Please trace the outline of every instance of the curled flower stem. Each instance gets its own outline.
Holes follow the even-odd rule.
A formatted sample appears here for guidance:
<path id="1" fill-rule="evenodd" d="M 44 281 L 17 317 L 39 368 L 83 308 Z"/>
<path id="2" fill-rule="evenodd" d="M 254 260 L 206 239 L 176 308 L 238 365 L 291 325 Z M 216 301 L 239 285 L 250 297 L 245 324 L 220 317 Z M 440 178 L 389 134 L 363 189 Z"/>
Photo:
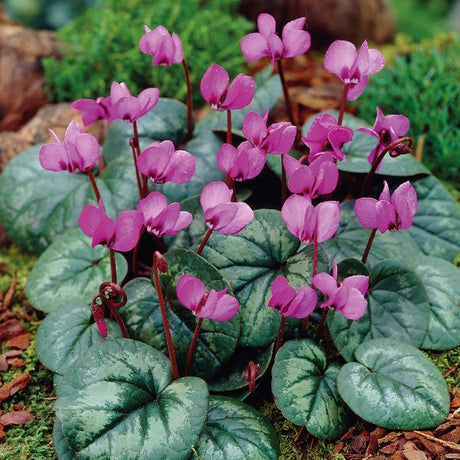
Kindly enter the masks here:
<path id="1" fill-rule="evenodd" d="M 166 308 L 159 277 L 158 262 L 156 255 L 154 253 L 153 260 L 153 266 L 155 289 L 156 287 L 161 312 L 165 339 L 168 351 L 169 359 L 170 359 L 172 375 L 173 379 L 179 378 L 179 374 L 172 339 L 167 316 Z"/>
<path id="2" fill-rule="evenodd" d="M 123 338 L 130 338 L 129 334 L 124 323 L 122 318 L 120 314 L 116 308 L 109 308 L 111 314 L 117 323 L 120 329 Z"/>
<path id="3" fill-rule="evenodd" d="M 344 86 L 342 97 L 341 99 L 340 106 L 338 120 L 338 126 L 341 126 L 342 124 L 344 114 L 346 105 L 347 95 L 349 87 L 346 83 Z"/>
<path id="4" fill-rule="evenodd" d="M 85 170 L 90 180 L 97 202 L 99 202 L 101 198 L 100 193 L 95 180 L 94 176 L 92 172 L 88 167 L 86 170 Z"/>
<path id="5" fill-rule="evenodd" d="M 286 317 L 282 316 L 281 319 L 279 327 L 278 334 L 274 349 L 273 356 L 276 356 L 277 351 L 278 351 L 281 346 L 283 340 L 285 323 L 286 321 Z"/>
<path id="6" fill-rule="evenodd" d="M 185 376 L 189 376 L 190 374 L 193 361 L 193 357 L 196 346 L 201 328 L 203 320 L 203 318 L 198 318 L 198 322 L 197 322 L 192 340 L 190 344 L 189 350 L 187 355 L 185 371 Z"/>
<path id="7" fill-rule="evenodd" d="M 196 254 L 200 255 L 207 242 L 213 231 L 211 228 L 209 228 L 206 233 L 197 251 L 196 250 Z"/>
<path id="8" fill-rule="evenodd" d="M 111 277 L 112 283 L 117 283 L 116 263 L 115 258 L 115 253 L 111 248 L 110 251 L 110 259 L 111 273 Z"/>
<path id="9" fill-rule="evenodd" d="M 192 94 L 189 70 L 185 60 L 185 58 L 182 62 L 186 82 L 187 90 L 187 100 L 186 98 L 187 106 L 187 140 L 191 139 L 193 135 L 194 126 L 193 117 L 193 109 Z"/>
<path id="10" fill-rule="evenodd" d="M 370 235 L 364 252 L 361 261 L 364 265 L 365 264 L 367 260 L 373 241 L 376 234 L 377 229 L 373 229 Z"/>
<path id="11" fill-rule="evenodd" d="M 385 155 L 389 152 L 390 156 L 396 157 L 402 154 L 410 153 L 413 143 L 413 139 L 410 137 L 404 137 L 396 140 L 390 144 L 386 146 L 384 150 L 376 156 L 366 177 L 363 183 L 362 190 L 364 194 L 368 189 L 369 184 L 371 183 L 377 169 L 380 164 L 383 160 Z M 404 153 L 396 153 L 392 154 L 392 151 L 398 148 L 398 146 L 405 145 L 406 141 L 407 143 Z"/>

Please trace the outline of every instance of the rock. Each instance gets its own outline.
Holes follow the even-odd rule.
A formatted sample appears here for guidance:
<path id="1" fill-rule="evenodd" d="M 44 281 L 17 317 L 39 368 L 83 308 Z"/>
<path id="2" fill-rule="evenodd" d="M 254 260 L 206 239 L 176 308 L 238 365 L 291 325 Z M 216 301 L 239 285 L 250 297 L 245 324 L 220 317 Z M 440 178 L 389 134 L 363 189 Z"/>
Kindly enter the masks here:
<path id="1" fill-rule="evenodd" d="M 281 26 L 291 20 L 305 15 L 307 19 L 307 29 L 311 34 L 313 46 L 318 47 L 326 46 L 336 39 L 348 40 L 359 46 L 365 38 L 374 43 L 385 43 L 391 41 L 395 32 L 396 20 L 394 11 L 389 0 L 324 0 L 320 1 L 314 0 L 241 0 L 240 12 L 249 18 L 255 21 L 259 13 L 266 12 L 272 14 Z"/>

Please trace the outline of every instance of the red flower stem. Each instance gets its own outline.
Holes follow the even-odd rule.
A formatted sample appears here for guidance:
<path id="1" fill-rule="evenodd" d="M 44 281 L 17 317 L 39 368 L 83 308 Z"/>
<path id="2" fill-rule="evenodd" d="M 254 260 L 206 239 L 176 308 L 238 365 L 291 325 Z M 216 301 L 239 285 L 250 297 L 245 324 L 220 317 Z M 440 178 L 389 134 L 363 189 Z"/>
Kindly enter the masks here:
<path id="1" fill-rule="evenodd" d="M 116 262 L 115 259 L 115 252 L 111 249 L 109 249 L 110 253 L 110 257 L 111 275 L 111 279 L 112 283 L 118 284 L 117 283 Z"/>
<path id="2" fill-rule="evenodd" d="M 318 268 L 318 244 L 316 235 L 315 235 L 313 243 L 313 259 L 312 280 L 316 276 Z M 301 336 L 304 336 L 306 332 L 309 321 L 309 315 L 302 320 L 300 331 Z M 313 284 L 312 287 L 313 289 Z"/>
<path id="3" fill-rule="evenodd" d="M 114 308 L 110 308 L 110 312 L 113 318 L 114 318 L 118 325 L 122 334 L 122 337 L 126 338 L 130 338 L 127 330 L 122 318 L 117 309 L 113 307 Z"/>
<path id="4" fill-rule="evenodd" d="M 139 134 L 138 136 L 137 122 L 135 121 L 132 123 L 133 127 L 133 134 L 135 153 L 136 153 L 135 164 L 136 171 L 140 178 L 141 186 L 142 193 L 141 198 L 145 198 L 149 192 L 148 190 L 147 177 L 142 174 L 138 171 L 138 166 L 137 161 L 141 153 L 140 149 Z"/>
<path id="5" fill-rule="evenodd" d="M 291 123 L 297 128 L 296 122 L 295 122 L 293 114 L 292 106 L 289 94 L 288 89 L 287 83 L 285 77 L 281 59 L 277 59 L 277 66 L 282 86 L 284 96 L 285 104 L 286 111 L 290 120 Z"/>
<path id="6" fill-rule="evenodd" d="M 232 144 L 232 127 L 231 110 L 227 110 L 227 128 L 226 143 L 231 144 Z M 237 201 L 236 194 L 235 183 L 228 173 L 226 175 L 225 182 L 228 187 L 232 190 L 232 201 L 235 202 Z"/>
<path id="7" fill-rule="evenodd" d="M 137 164 L 137 156 L 135 146 L 135 141 L 133 137 L 130 141 L 130 143 L 132 150 L 136 176 L 139 194 L 141 200 L 143 196 L 142 191 L 141 179 L 140 178 L 138 169 Z"/>
<path id="8" fill-rule="evenodd" d="M 278 334 L 274 349 L 273 355 L 274 357 L 281 346 L 284 334 L 284 330 L 286 319 L 286 317 L 282 316 L 281 319 L 279 327 Z"/>
<path id="9" fill-rule="evenodd" d="M 97 202 L 99 203 L 99 202 L 101 198 L 100 193 L 93 174 L 91 170 L 88 168 L 85 170 L 90 180 Z"/>
<path id="10" fill-rule="evenodd" d="M 344 114 L 346 105 L 347 95 L 349 87 L 346 83 L 344 86 L 342 97 L 341 99 L 340 106 L 338 120 L 338 126 L 341 126 L 342 124 Z"/>
<path id="11" fill-rule="evenodd" d="M 191 367 L 193 362 L 193 357 L 200 331 L 203 320 L 203 318 L 199 318 L 195 328 L 194 334 L 191 342 L 190 345 L 187 357 L 185 371 L 185 376 L 189 376 L 191 371 Z"/>
<path id="12" fill-rule="evenodd" d="M 387 146 L 381 153 L 377 155 L 372 164 L 370 170 L 365 178 L 362 188 L 363 193 L 367 192 L 368 185 L 372 180 L 378 167 L 383 160 L 386 153 L 390 152 L 400 145 L 408 141 L 408 150 L 407 152 L 408 154 L 413 144 L 413 139 L 410 137 L 404 137 L 398 139 Z M 379 140 L 379 147 L 381 143 Z"/>
<path id="13" fill-rule="evenodd" d="M 283 155 L 280 155 L 281 163 L 281 205 L 282 207 L 287 198 L 288 194 L 287 179 L 286 172 L 283 161 Z"/>
<path id="14" fill-rule="evenodd" d="M 206 233 L 197 251 L 196 250 L 196 254 L 200 255 L 207 242 L 213 231 L 211 228 L 209 228 Z"/>
<path id="15" fill-rule="evenodd" d="M 105 168 L 104 158 L 103 157 L 102 152 L 99 156 L 99 173 L 102 173 Z"/>
<path id="16" fill-rule="evenodd" d="M 376 234 L 377 229 L 373 229 L 370 235 L 364 252 L 361 261 L 364 265 L 365 264 L 367 260 L 374 238 Z"/>
<path id="17" fill-rule="evenodd" d="M 166 344 L 171 365 L 172 376 L 174 380 L 175 379 L 179 378 L 179 374 L 170 330 L 167 315 L 165 303 L 160 282 L 157 258 L 154 253 L 153 262 L 153 266 L 155 289 L 156 287 L 161 312 Z"/>
<path id="18" fill-rule="evenodd" d="M 186 82 L 187 90 L 187 96 L 186 100 L 187 106 L 187 140 L 191 139 L 193 135 L 194 126 L 193 117 L 193 109 L 192 92 L 190 79 L 189 70 L 185 60 L 185 58 L 182 62 Z"/>
<path id="19" fill-rule="evenodd" d="M 323 312 L 317 329 L 317 336 L 321 336 L 323 331 L 326 320 L 329 310 L 329 309 L 330 308 L 326 307 Z"/>
<path id="20" fill-rule="evenodd" d="M 138 256 L 139 248 L 141 241 L 142 238 L 146 230 L 147 229 L 143 226 L 140 233 L 138 241 L 133 251 L 132 258 L 132 264 L 133 276 L 136 277 L 138 276 L 138 272 L 137 268 L 138 264 Z"/>

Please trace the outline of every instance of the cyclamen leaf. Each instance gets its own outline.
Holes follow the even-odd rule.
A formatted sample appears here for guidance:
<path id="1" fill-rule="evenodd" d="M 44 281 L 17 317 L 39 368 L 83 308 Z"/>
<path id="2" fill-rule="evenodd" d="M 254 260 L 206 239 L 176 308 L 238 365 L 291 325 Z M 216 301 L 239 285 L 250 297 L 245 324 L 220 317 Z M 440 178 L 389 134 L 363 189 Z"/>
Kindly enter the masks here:
<path id="1" fill-rule="evenodd" d="M 67 441 L 62 432 L 61 424 L 58 418 L 56 417 L 54 422 L 53 429 L 52 438 L 53 442 L 53 446 L 59 459 L 60 460 L 74 460 L 75 456 L 74 452 L 71 450 Z"/>
<path id="2" fill-rule="evenodd" d="M 275 210 L 261 209 L 255 211 L 254 221 L 241 232 L 235 235 L 224 235 L 217 232 L 212 234 L 205 247 L 202 254 L 210 263 L 216 267 L 231 285 L 241 305 L 240 312 L 242 323 L 241 336 L 239 342 L 240 346 L 261 347 L 266 346 L 276 339 L 281 315 L 273 309 L 267 307 L 271 294 L 271 283 L 277 276 L 284 275 L 292 286 L 298 288 L 311 283 L 313 252 L 312 246 L 301 246 L 299 240 L 289 232 L 281 218 L 280 212 Z M 328 271 L 327 256 L 320 249 L 318 271 Z M 291 325 L 298 323 L 289 321 Z"/>
<path id="3" fill-rule="evenodd" d="M 446 384 L 442 375 L 433 363 L 421 352 L 411 345 L 392 339 L 381 338 L 364 343 L 355 350 L 356 362 L 346 363 L 339 372 L 337 382 L 340 395 L 352 410 L 359 416 L 368 422 L 389 429 L 407 430 L 424 429 L 436 426 L 444 421 L 449 412 L 450 402 Z"/>
<path id="4" fill-rule="evenodd" d="M 172 382 L 168 359 L 161 353 L 145 344 L 127 339 L 118 339 L 91 348 L 69 371 L 60 385 L 56 407 L 57 415 L 62 424 L 62 431 L 70 447 L 79 458 L 97 458 L 150 459 L 181 460 L 189 457 L 191 446 L 196 444 L 204 427 L 208 405 L 208 390 L 204 381 L 195 377 L 184 377 Z"/>
<path id="5" fill-rule="evenodd" d="M 89 304 L 98 292 L 100 284 L 111 279 L 110 257 L 108 249 L 100 246 L 92 248 L 90 239 L 78 229 L 69 229 L 63 234 L 55 238 L 49 247 L 42 254 L 37 261 L 30 274 L 25 289 L 25 293 L 35 308 L 48 313 L 55 311 L 73 301 L 83 301 Z M 117 252 L 116 256 L 117 277 L 120 281 L 127 275 L 127 263 L 124 257 Z"/>
<path id="6" fill-rule="evenodd" d="M 370 274 L 370 291 L 367 297 L 368 303 L 368 309 L 360 320 L 352 321 L 345 318 L 340 312 L 332 311 L 328 314 L 327 323 L 332 338 L 336 346 L 344 358 L 348 361 L 353 360 L 354 350 L 362 343 L 378 337 L 391 337 L 408 343 L 417 347 L 421 347 L 427 333 L 430 314 L 429 299 L 422 281 L 416 273 L 401 262 L 389 260 L 384 260 L 373 267 Z"/>
<path id="7" fill-rule="evenodd" d="M 88 203 L 95 203 L 94 193 L 87 175 L 80 173 L 71 175 L 66 172 L 53 172 L 42 169 L 38 160 L 40 144 L 20 153 L 10 161 L 0 177 L 0 219 L 11 240 L 25 250 L 35 253 L 42 253 L 56 236 L 63 233 L 66 229 L 78 227 L 78 218 L 84 206 Z M 115 218 L 122 210 L 135 208 L 138 198 L 137 186 L 131 157 L 125 156 L 108 162 L 105 169 L 96 179 L 108 215 Z"/>
<path id="8" fill-rule="evenodd" d="M 108 332 L 106 339 L 101 335 L 95 323 L 91 321 L 91 309 L 89 305 L 81 302 L 68 302 L 59 309 L 47 316 L 38 329 L 35 346 L 37 354 L 40 360 L 46 367 L 54 372 L 64 375 L 77 359 L 92 346 L 113 339 L 121 338 L 121 333 L 117 323 L 110 319 L 106 320 Z"/>
<path id="9" fill-rule="evenodd" d="M 240 401 L 231 398 L 219 396 L 210 396 L 209 409 L 207 423 L 196 448 L 196 452 L 191 458 L 197 460 L 201 459 L 224 460 L 241 460 L 245 459 L 258 460 L 277 460 L 279 452 L 277 435 L 270 423 L 256 410 Z"/>
<path id="10" fill-rule="evenodd" d="M 324 439 L 336 438 L 345 432 L 349 424 L 349 414 L 337 391 L 336 382 L 341 365 L 334 363 L 327 366 L 326 356 L 322 348 L 312 341 L 307 339 L 290 341 L 281 347 L 277 353 L 272 372 L 272 388 L 276 404 L 287 419 L 299 425 L 305 425 L 306 429 L 315 436 Z"/>
<path id="11" fill-rule="evenodd" d="M 444 350 L 452 348 L 460 344 L 460 271 L 457 267 L 446 261 L 437 257 L 420 256 L 415 262 L 414 269 L 423 281 L 429 297 L 430 303 L 430 316 L 427 334 L 421 346 L 423 348 L 435 350 Z"/>

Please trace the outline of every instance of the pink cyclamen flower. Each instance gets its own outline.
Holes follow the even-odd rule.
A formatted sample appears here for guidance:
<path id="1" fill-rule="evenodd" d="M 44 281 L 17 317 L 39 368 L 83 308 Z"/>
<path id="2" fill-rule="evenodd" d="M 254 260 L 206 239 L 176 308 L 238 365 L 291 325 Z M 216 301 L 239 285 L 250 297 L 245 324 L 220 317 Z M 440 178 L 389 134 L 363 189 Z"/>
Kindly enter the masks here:
<path id="1" fill-rule="evenodd" d="M 226 294 L 228 288 L 218 291 L 212 289 L 207 293 L 203 282 L 191 275 L 184 274 L 180 277 L 177 283 L 177 296 L 179 300 L 183 305 L 194 313 L 198 318 L 209 319 L 222 322 L 233 318 L 236 314 L 240 306 L 238 300 L 233 296 Z"/>
<path id="2" fill-rule="evenodd" d="M 169 140 L 161 142 L 153 142 L 142 152 L 138 159 L 138 167 L 140 172 L 151 179 L 154 183 L 161 184 L 168 182 L 172 182 L 182 184 L 188 182 L 193 175 L 196 169 L 196 161 L 193 155 L 186 151 L 182 150 L 175 151 L 173 142 Z"/>
<path id="3" fill-rule="evenodd" d="M 363 127 L 358 129 L 358 131 L 371 135 L 377 138 L 378 142 L 368 156 L 368 160 L 371 166 L 380 153 L 384 151 L 389 145 L 398 139 L 406 135 L 409 129 L 410 125 L 409 119 L 403 115 L 393 114 L 385 116 L 380 108 L 381 107 L 376 107 L 377 113 L 375 122 L 373 128 L 371 129 Z M 381 168 L 383 161 L 379 163 L 376 172 Z"/>
<path id="4" fill-rule="evenodd" d="M 251 208 L 245 203 L 231 201 L 233 192 L 227 186 L 224 182 L 218 181 L 207 184 L 203 190 L 200 198 L 200 202 L 204 212 L 204 219 L 208 227 L 213 230 L 226 234 L 234 234 L 238 233 L 246 227 L 254 218 L 254 214 Z"/>
<path id="5" fill-rule="evenodd" d="M 255 87 L 255 83 L 252 77 L 242 74 L 237 75 L 233 81 L 229 84 L 229 76 L 226 70 L 222 67 L 216 64 L 212 64 L 206 71 L 201 80 L 200 87 L 203 98 L 210 104 L 212 108 L 220 111 L 241 109 L 249 105 L 254 97 Z"/>
<path id="6" fill-rule="evenodd" d="M 296 236 L 302 243 L 321 243 L 329 239 L 336 233 L 340 219 L 340 207 L 338 202 L 334 201 L 326 201 L 321 203 L 314 207 L 309 198 L 299 195 L 292 195 L 287 199 L 282 208 L 281 212 L 281 216 L 286 225 L 289 232 Z"/>
<path id="7" fill-rule="evenodd" d="M 143 225 L 143 217 L 141 212 L 134 210 L 126 210 L 121 212 L 116 221 L 106 215 L 104 206 L 102 200 L 100 200 L 97 207 L 93 205 L 86 205 L 80 215 L 78 222 L 81 229 L 84 234 L 92 238 L 92 248 L 100 244 L 106 246 L 114 251 L 123 252 L 129 251 L 135 247 L 139 239 L 141 229 Z"/>
<path id="8" fill-rule="evenodd" d="M 109 122 L 118 119 L 128 122 L 133 122 L 137 120 L 154 108 L 159 99 L 159 90 L 156 88 L 149 88 L 144 90 L 136 97 L 132 95 L 124 82 L 121 83 L 113 82 L 111 86 L 110 99 L 111 108 Z"/>
<path id="9" fill-rule="evenodd" d="M 141 38 L 139 42 L 139 46 L 142 53 L 152 56 L 152 64 L 169 66 L 175 63 L 181 63 L 184 59 L 182 44 L 179 37 L 175 32 L 171 35 L 165 27 L 161 25 L 152 30 L 147 26 L 144 26 L 145 30 L 145 34 Z"/>
<path id="10" fill-rule="evenodd" d="M 91 99 L 80 99 L 75 101 L 70 104 L 72 108 L 81 112 L 81 118 L 84 126 L 88 126 L 98 120 L 109 120 L 111 116 L 111 104 L 110 97 L 100 97 L 95 100 Z"/>
<path id="11" fill-rule="evenodd" d="M 299 18 L 289 22 L 283 27 L 281 39 L 276 33 L 276 21 L 272 15 L 265 13 L 260 13 L 257 20 L 258 28 L 258 32 L 246 35 L 241 41 L 241 49 L 244 56 L 247 61 L 256 61 L 264 57 L 270 57 L 273 66 L 275 60 L 283 58 L 289 58 L 306 53 L 310 47 L 311 41 L 309 33 L 304 30 L 306 18 Z"/>
<path id="12" fill-rule="evenodd" d="M 95 137 L 89 133 L 85 133 L 82 126 L 77 122 L 73 120 L 69 123 L 62 143 L 53 130 L 49 130 L 55 139 L 57 143 L 47 144 L 41 147 L 39 155 L 39 161 L 42 168 L 52 171 L 66 171 L 73 174 L 93 167 L 95 163 L 101 155 L 100 147 Z"/>
<path id="13" fill-rule="evenodd" d="M 333 160 L 333 156 L 326 153 L 312 162 L 309 166 L 301 164 L 298 160 L 288 155 L 284 155 L 283 162 L 288 179 L 288 189 L 293 193 L 303 195 L 311 199 L 315 198 L 321 195 L 332 193 L 335 189 L 338 181 L 339 174 L 337 166 Z"/>
<path id="14" fill-rule="evenodd" d="M 247 140 L 253 144 L 253 146 L 258 147 L 263 150 L 266 154 L 278 154 L 282 155 L 288 153 L 291 149 L 294 143 L 296 135 L 296 127 L 288 122 L 275 123 L 267 127 L 268 113 L 266 109 L 263 116 L 256 112 L 249 112 L 245 117 L 242 124 L 242 131 Z"/>
<path id="15" fill-rule="evenodd" d="M 174 235 L 185 228 L 189 226 L 193 218 L 192 213 L 185 211 L 181 211 L 179 203 L 175 202 L 168 205 L 166 197 L 159 192 L 154 191 L 138 202 L 137 209 L 143 214 L 143 223 L 148 232 L 160 237 L 164 235 Z"/>
<path id="16" fill-rule="evenodd" d="M 242 181 L 256 177 L 262 170 L 266 161 L 266 155 L 261 149 L 252 146 L 248 141 L 244 141 L 236 148 L 230 144 L 224 143 L 220 148 L 217 155 L 217 161 L 219 169 L 227 174 L 235 181 Z"/>
<path id="17" fill-rule="evenodd" d="M 287 280 L 284 276 L 279 276 L 273 281 L 271 286 L 272 296 L 269 301 L 268 306 L 277 310 L 282 316 L 298 318 L 300 319 L 309 316 L 315 309 L 317 302 L 317 293 L 309 286 L 305 286 L 296 291 L 296 289 L 290 286 Z"/>
<path id="18" fill-rule="evenodd" d="M 338 273 L 336 260 L 334 258 L 332 276 L 327 273 L 320 273 L 314 276 L 312 283 L 315 288 L 322 292 L 325 297 L 325 301 L 321 304 L 320 308 L 331 307 L 343 314 L 347 318 L 351 320 L 358 320 L 363 316 L 367 308 L 367 302 L 365 298 L 369 285 L 369 277 L 362 275 L 356 275 L 345 278 L 342 282 L 337 282 L 337 277 Z"/>
<path id="19" fill-rule="evenodd" d="M 416 191 L 408 180 L 402 184 L 390 195 L 388 184 L 384 180 L 384 187 L 382 192 L 377 200 L 373 198 L 361 198 L 356 200 L 354 207 L 355 213 L 358 220 L 363 226 L 369 229 L 378 229 L 382 234 L 388 230 L 393 231 L 410 228 L 417 209 L 417 198 Z"/>
<path id="20" fill-rule="evenodd" d="M 357 99 L 363 92 L 368 82 L 368 75 L 380 72 L 384 67 L 385 63 L 384 58 L 381 52 L 375 49 L 369 49 L 366 39 L 362 44 L 358 52 L 356 51 L 356 47 L 350 42 L 342 40 L 335 40 L 329 47 L 325 55 L 324 62 L 324 67 L 330 72 L 338 76 L 343 83 L 348 86 L 347 99 L 352 101 Z"/>
<path id="21" fill-rule="evenodd" d="M 306 135 L 302 137 L 302 141 L 309 147 L 310 151 L 308 159 L 310 163 L 324 152 L 330 152 L 337 160 L 341 161 L 345 158 L 345 154 L 341 151 L 344 144 L 353 140 L 353 129 L 343 126 L 339 126 L 335 117 L 329 114 L 319 114 L 313 121 Z"/>

